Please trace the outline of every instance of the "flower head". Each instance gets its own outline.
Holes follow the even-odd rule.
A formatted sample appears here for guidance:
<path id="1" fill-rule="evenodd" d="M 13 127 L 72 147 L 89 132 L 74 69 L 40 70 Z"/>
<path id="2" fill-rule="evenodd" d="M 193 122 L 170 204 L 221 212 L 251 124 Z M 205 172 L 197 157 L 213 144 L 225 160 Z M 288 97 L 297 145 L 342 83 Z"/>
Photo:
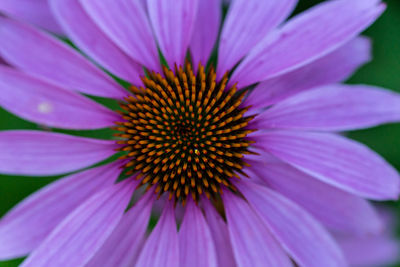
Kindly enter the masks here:
<path id="1" fill-rule="evenodd" d="M 0 105 L 20 117 L 49 127 L 79 130 L 112 128 L 115 136 L 105 140 L 68 135 L 55 132 L 17 130 L 0 132 L 0 173 L 39 176 L 64 174 L 80 170 L 44 188 L 15 207 L 0 221 L 0 259 L 29 255 L 22 266 L 293 266 L 293 261 L 300 266 L 347 266 L 346 258 L 328 230 L 356 234 L 376 232 L 383 228 L 380 219 L 365 198 L 377 200 L 396 199 L 400 190 L 398 173 L 378 155 L 365 146 L 336 133 L 400 120 L 400 96 L 383 89 L 366 86 L 350 86 L 339 83 L 369 59 L 370 40 L 357 36 L 381 14 L 386 6 L 377 0 L 344 0 L 328 1 L 286 21 L 296 4 L 295 0 L 265 1 L 234 0 L 230 5 L 225 20 L 221 25 L 221 2 L 214 0 L 157 0 L 139 1 L 117 0 L 49 0 L 51 9 L 66 34 L 79 50 L 74 49 L 50 35 L 7 15 L 0 16 L 0 55 L 9 66 L 0 66 Z M 113 112 L 85 95 L 113 98 L 120 107 Z M 150 217 L 158 220 L 150 234 L 146 232 Z"/>

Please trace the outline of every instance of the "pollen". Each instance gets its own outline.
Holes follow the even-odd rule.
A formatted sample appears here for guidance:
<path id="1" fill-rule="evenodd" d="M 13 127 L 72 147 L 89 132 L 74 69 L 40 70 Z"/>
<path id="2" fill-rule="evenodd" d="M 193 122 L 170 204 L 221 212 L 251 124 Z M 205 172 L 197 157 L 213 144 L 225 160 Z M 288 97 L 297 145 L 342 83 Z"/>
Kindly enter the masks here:
<path id="1" fill-rule="evenodd" d="M 120 103 L 122 119 L 115 128 L 117 132 L 119 148 L 124 154 L 121 158 L 124 162 L 124 175 L 134 175 L 141 180 L 140 185 L 149 188 L 154 187 L 157 195 L 168 194 L 169 198 L 184 202 L 191 196 L 197 202 L 203 194 L 209 198 L 214 198 L 221 194 L 224 187 L 236 192 L 232 179 L 240 178 L 239 174 L 244 174 L 243 168 L 246 164 L 243 158 L 245 154 L 250 154 L 249 148 L 252 143 L 246 136 L 255 130 L 248 129 L 248 123 L 254 116 L 244 116 L 248 108 L 240 106 L 246 92 L 237 90 L 236 85 L 227 89 L 228 73 L 220 81 L 216 81 L 216 72 L 211 68 L 207 72 L 202 65 L 198 66 L 197 74 L 195 74 L 190 63 L 186 63 L 184 67 L 175 67 L 174 71 L 164 67 L 162 73 L 149 72 L 142 79 L 144 86 L 140 88 L 133 86 L 129 89 L 133 94 Z"/>
<path id="2" fill-rule="evenodd" d="M 40 113 L 44 114 L 48 114 L 52 112 L 53 110 L 53 105 L 51 103 L 47 102 L 41 102 L 37 105 L 37 109 Z"/>

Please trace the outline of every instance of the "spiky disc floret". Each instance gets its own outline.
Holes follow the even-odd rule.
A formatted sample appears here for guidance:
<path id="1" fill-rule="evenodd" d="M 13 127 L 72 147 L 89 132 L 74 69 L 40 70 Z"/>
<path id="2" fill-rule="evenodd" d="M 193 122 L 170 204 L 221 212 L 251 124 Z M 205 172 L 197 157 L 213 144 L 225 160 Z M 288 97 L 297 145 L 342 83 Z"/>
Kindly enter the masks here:
<path id="1" fill-rule="evenodd" d="M 245 138 L 252 130 L 247 129 L 248 122 L 254 117 L 244 117 L 247 108 L 239 108 L 245 92 L 238 93 L 235 86 L 229 89 L 226 88 L 228 78 L 226 74 L 221 81 L 217 83 L 215 71 L 211 69 L 206 73 L 203 66 L 199 65 L 197 74 L 195 76 L 191 66 L 188 62 L 184 69 L 175 67 L 175 73 L 164 67 L 163 75 L 153 72 L 142 78 L 145 88 L 130 87 L 133 95 L 126 98 L 124 103 L 121 103 L 123 120 L 116 129 L 121 132 L 117 136 L 123 140 L 117 142 L 123 146 L 119 149 L 127 154 L 121 158 L 129 161 L 123 166 L 127 175 L 137 173 L 142 185 L 155 186 L 155 191 L 160 195 L 168 191 L 170 198 L 185 201 L 189 194 L 196 200 L 204 193 L 208 198 L 220 194 L 222 185 L 234 190 L 234 186 L 231 181 L 232 177 L 238 177 L 237 173 L 241 173 L 244 165 L 243 154 L 249 153 L 248 149 L 251 142 Z"/>

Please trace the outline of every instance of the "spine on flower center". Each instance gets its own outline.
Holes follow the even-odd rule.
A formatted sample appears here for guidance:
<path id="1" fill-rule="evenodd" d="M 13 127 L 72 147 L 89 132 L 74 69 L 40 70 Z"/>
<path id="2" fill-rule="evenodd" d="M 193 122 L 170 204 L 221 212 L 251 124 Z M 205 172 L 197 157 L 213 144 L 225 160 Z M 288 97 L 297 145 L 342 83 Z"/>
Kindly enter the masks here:
<path id="1" fill-rule="evenodd" d="M 141 179 L 141 185 L 145 185 L 149 188 L 155 186 L 155 192 L 160 196 L 165 193 L 169 193 L 169 197 L 184 203 L 190 194 L 196 202 L 203 193 L 209 198 L 217 196 L 222 193 L 223 186 L 235 191 L 231 178 L 238 177 L 238 173 L 244 174 L 242 170 L 246 164 L 243 159 L 243 155 L 251 153 L 248 149 L 252 142 L 245 137 L 254 130 L 247 128 L 249 122 L 253 117 L 244 115 L 248 108 L 239 107 L 246 91 L 237 92 L 235 84 L 232 88 L 226 88 L 228 77 L 227 73 L 220 82 L 216 82 L 216 73 L 212 68 L 206 73 L 203 66 L 199 65 L 196 76 L 189 62 L 184 67 L 175 68 L 175 73 L 164 66 L 162 74 L 152 72 L 142 79 L 145 87 L 131 87 L 132 96 L 127 97 L 120 105 L 122 109 L 122 118 L 115 130 L 121 132 L 116 135 L 119 139 L 117 143 L 121 146 L 119 150 L 126 153 L 120 158 L 125 160 L 123 175 L 127 176 L 137 174 L 137 179 Z"/>

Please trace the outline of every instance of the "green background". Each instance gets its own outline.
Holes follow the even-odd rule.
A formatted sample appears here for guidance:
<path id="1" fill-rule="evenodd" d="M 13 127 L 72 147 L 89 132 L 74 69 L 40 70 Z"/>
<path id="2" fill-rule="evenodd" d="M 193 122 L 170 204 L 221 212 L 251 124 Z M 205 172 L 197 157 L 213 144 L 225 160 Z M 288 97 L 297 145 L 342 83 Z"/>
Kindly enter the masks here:
<path id="1" fill-rule="evenodd" d="M 352 83 L 360 83 L 374 85 L 388 88 L 395 91 L 400 92 L 400 0 L 387 0 L 388 8 L 380 19 L 364 33 L 373 39 L 374 46 L 373 53 L 373 61 L 362 68 L 347 82 Z M 351 132 L 349 136 L 364 143 L 376 151 L 384 157 L 400 171 L 400 124 L 393 124 L 378 127 L 366 130 Z M 17 203 L 28 195 L 40 188 L 58 178 L 56 177 L 21 177 L 0 175 L 0 216 L 4 214 Z M 0 130 L 13 129 L 39 129 L 40 127 L 36 125 L 20 119 L 0 108 Z M 298 6 L 295 13 L 299 12 L 322 1 L 302 0 Z M 16 266 L 20 261 L 16 260 L 7 262 L 0 262 L 0 267 L 6 267 Z M 393 207 L 398 215 L 400 214 L 400 207 L 399 203 L 388 203 L 388 205 Z M 82 134 L 88 135 L 88 131 Z"/>

